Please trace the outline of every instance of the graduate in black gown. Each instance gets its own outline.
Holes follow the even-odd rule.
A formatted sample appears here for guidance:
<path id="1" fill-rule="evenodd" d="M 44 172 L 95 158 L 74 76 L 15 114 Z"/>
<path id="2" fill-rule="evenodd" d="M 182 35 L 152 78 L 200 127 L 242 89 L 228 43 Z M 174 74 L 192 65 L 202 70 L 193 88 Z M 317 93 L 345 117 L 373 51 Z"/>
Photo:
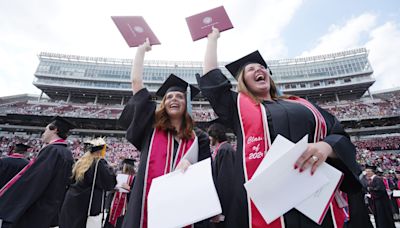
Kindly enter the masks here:
<path id="1" fill-rule="evenodd" d="M 224 125 L 233 130 L 238 140 L 234 168 L 234 176 L 235 180 L 230 189 L 233 199 L 229 210 L 225 215 L 226 227 L 307 227 L 342 227 L 345 219 L 344 208 L 338 204 L 339 200 L 333 200 L 320 226 L 295 209 L 290 210 L 280 218 L 268 225 L 248 197 L 243 184 L 251 178 L 274 139 L 279 134 L 294 142 L 298 141 L 308 134 L 309 138 L 308 148 L 292 167 L 300 172 L 307 171 L 311 176 L 323 162 L 327 162 L 343 172 L 344 176 L 340 189 L 345 192 L 360 192 L 361 186 L 358 177 L 361 171 L 355 159 L 356 150 L 350 139 L 341 126 L 339 121 L 332 115 L 304 99 L 294 96 L 288 96 L 278 97 L 277 89 L 271 77 L 272 73 L 258 52 L 254 52 L 226 66 L 231 73 L 238 81 L 238 92 L 232 91 L 232 86 L 230 82 L 218 68 L 217 57 L 217 41 L 219 37 L 219 31 L 214 28 L 208 36 L 207 48 L 203 68 L 204 76 L 197 78 L 202 93 L 209 101 L 212 107 Z M 360 219 L 361 224 L 366 219 L 367 215 Z M 357 220 L 360 218 L 350 218 L 350 220 Z"/>
<path id="2" fill-rule="evenodd" d="M 92 201 L 90 215 L 97 215 L 101 213 L 104 205 L 105 192 L 114 189 L 116 182 L 116 176 L 113 170 L 103 158 L 105 155 L 106 147 L 106 143 L 103 138 L 97 138 L 90 141 L 88 149 L 82 157 L 75 164 L 72 171 L 73 183 L 67 191 L 61 210 L 59 224 L 59 228 L 82 228 L 86 226 L 87 217 L 92 186 L 94 178 L 95 167 L 98 162 L 98 164 Z"/>
<path id="3" fill-rule="evenodd" d="M 384 183 L 382 177 L 376 175 L 375 173 L 377 167 L 372 165 L 366 165 L 366 174 L 368 181 L 368 188 L 367 188 L 371 195 L 372 207 L 373 212 L 376 226 L 376 228 L 394 228 L 395 226 L 391 206 L 391 202 L 387 193 L 385 184 Z"/>
<path id="4" fill-rule="evenodd" d="M 133 186 L 128 204 L 128 207 L 122 228 L 130 228 L 147 227 L 147 197 L 150 187 L 152 179 L 180 168 L 185 170 L 188 166 L 197 161 L 189 161 L 185 155 L 190 154 L 197 154 L 199 161 L 211 156 L 210 155 L 209 142 L 207 134 L 194 128 L 194 124 L 192 119 L 188 112 L 187 104 L 200 90 L 190 85 L 190 92 L 186 93 L 189 84 L 172 73 L 156 93 L 159 97 L 163 97 L 160 106 L 156 112 L 156 103 L 143 83 L 143 64 L 145 52 L 151 50 L 151 47 L 148 40 L 138 48 L 133 63 L 131 75 L 133 96 L 126 105 L 120 117 L 119 121 L 121 125 L 127 127 L 126 138 L 141 152 L 139 168 Z M 195 150 L 195 143 L 198 143 L 198 151 Z"/>
<path id="5" fill-rule="evenodd" d="M 11 153 L 8 157 L 2 158 L 0 160 L 0 189 L 10 180 L 21 170 L 27 165 L 29 161 L 25 158 L 25 153 L 30 146 L 26 145 L 22 143 L 15 144 L 15 148 L 12 154 Z"/>
<path id="6" fill-rule="evenodd" d="M 213 177 L 219 199 L 221 203 L 222 209 L 222 214 L 216 216 L 211 219 L 211 223 L 213 227 L 225 227 L 224 216 L 225 212 L 228 211 L 231 206 L 232 200 L 230 192 L 230 188 L 234 179 L 234 159 L 235 151 L 230 143 L 228 142 L 226 132 L 226 128 L 216 120 L 215 123 L 211 124 L 208 129 L 208 133 L 210 140 L 210 144 L 212 148 L 214 148 L 212 155 L 213 160 L 212 163 L 212 169 Z"/>
<path id="7" fill-rule="evenodd" d="M 67 146 L 66 140 L 69 130 L 75 127 L 72 123 L 61 117 L 57 116 L 51 123 L 47 125 L 42 137 L 43 142 L 47 144 L 40 151 L 37 157 L 32 159 L 28 165 L 16 176 L 0 190 L 0 217 L 3 221 L 3 227 L 48 228 L 51 224 L 53 219 L 57 217 L 67 187 L 70 183 L 71 172 L 73 161 L 72 153 Z"/>

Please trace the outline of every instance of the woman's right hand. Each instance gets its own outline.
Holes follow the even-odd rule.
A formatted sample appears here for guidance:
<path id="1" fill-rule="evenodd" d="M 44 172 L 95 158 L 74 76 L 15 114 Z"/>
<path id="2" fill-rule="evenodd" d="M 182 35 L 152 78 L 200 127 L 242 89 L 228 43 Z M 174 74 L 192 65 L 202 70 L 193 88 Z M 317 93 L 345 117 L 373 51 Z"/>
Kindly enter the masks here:
<path id="1" fill-rule="evenodd" d="M 220 37 L 220 33 L 218 29 L 217 27 L 216 29 L 213 25 L 211 33 L 208 34 L 208 39 L 211 40 L 216 40 Z"/>
<path id="2" fill-rule="evenodd" d="M 146 52 L 150 51 L 152 48 L 149 41 L 149 38 L 146 38 L 145 42 L 142 44 L 138 46 L 138 50 L 140 50 Z"/>

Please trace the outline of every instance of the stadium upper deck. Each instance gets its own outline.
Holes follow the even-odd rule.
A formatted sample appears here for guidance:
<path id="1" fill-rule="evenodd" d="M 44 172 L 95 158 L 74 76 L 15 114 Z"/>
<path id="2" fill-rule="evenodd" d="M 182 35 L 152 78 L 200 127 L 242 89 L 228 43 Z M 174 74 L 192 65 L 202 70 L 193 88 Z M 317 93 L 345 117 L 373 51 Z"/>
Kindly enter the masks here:
<path id="1" fill-rule="evenodd" d="M 34 85 L 40 89 L 52 99 L 83 103 L 90 102 L 96 103 L 119 104 L 125 103 L 131 95 L 130 79 L 131 59 L 121 59 L 97 57 L 90 57 L 50 53 L 39 53 L 40 62 L 35 73 Z M 312 100 L 327 101 L 360 98 L 375 81 L 372 77 L 373 70 L 368 60 L 368 51 L 364 48 L 310 57 L 267 61 L 273 73 L 273 77 L 277 85 L 283 92 L 301 96 Z M 176 61 L 146 61 L 144 71 L 144 82 L 151 93 L 155 92 L 169 74 L 173 73 L 177 75 L 191 83 L 196 84 L 195 73 L 201 73 L 202 62 Z M 225 63 L 221 62 L 220 67 L 229 78 L 235 87 L 237 83 L 224 67 Z"/>

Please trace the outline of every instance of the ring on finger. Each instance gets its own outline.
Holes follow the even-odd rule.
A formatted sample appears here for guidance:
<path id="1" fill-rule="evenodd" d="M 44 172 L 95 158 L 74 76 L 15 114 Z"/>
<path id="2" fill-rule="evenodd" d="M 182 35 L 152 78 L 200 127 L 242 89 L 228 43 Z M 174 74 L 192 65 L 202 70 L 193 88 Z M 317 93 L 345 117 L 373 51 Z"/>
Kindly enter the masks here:
<path id="1" fill-rule="evenodd" d="M 314 155 L 310 158 L 315 162 L 316 162 L 320 159 L 316 156 Z"/>

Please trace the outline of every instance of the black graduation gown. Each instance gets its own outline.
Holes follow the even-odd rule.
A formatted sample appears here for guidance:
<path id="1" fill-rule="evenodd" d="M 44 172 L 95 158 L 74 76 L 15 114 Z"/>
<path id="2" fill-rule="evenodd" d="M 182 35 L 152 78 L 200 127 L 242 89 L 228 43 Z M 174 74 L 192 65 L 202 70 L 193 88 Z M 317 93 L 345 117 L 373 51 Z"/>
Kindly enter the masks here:
<path id="1" fill-rule="evenodd" d="M 227 213 L 225 219 L 226 227 L 238 227 L 243 228 L 248 227 L 248 221 L 247 194 L 243 185 L 245 180 L 243 167 L 242 134 L 237 106 L 237 93 L 230 90 L 232 87 L 229 81 L 222 73 L 219 69 L 214 69 L 202 77 L 197 77 L 202 94 L 208 99 L 212 107 L 218 116 L 220 121 L 227 127 L 233 129 L 237 139 L 237 151 L 235 156 L 234 173 L 234 181 L 229 191 L 232 195 L 232 201 L 230 209 Z M 267 115 L 271 141 L 273 141 L 278 133 L 294 142 L 299 141 L 304 135 L 309 134 L 309 141 L 311 142 L 313 138 L 315 126 L 315 121 L 313 116 L 309 109 L 299 104 L 282 100 L 262 102 Z M 316 106 L 326 120 L 328 136 L 323 140 L 330 145 L 337 154 L 338 159 L 329 159 L 326 161 L 344 173 L 344 179 L 340 187 L 341 190 L 347 193 L 351 192 L 355 193 L 361 191 L 361 185 L 357 177 L 361 172 L 360 168 L 355 159 L 355 155 L 356 151 L 354 146 L 336 118 L 327 112 Z M 321 226 L 318 225 L 295 209 L 292 209 L 284 215 L 285 227 L 334 227 L 331 216 L 326 216 Z M 365 218 L 351 218 L 354 222 Z"/>
<path id="2" fill-rule="evenodd" d="M 0 159 L 0 189 L 10 180 L 21 170 L 27 165 L 29 161 L 28 160 L 24 158 L 7 157 L 5 158 Z"/>
<path id="3" fill-rule="evenodd" d="M 382 178 L 378 176 L 375 176 L 368 186 L 368 190 L 370 191 L 372 199 L 373 209 L 376 227 L 377 228 L 394 228 L 395 226 L 391 207 L 391 203 L 389 198 L 387 194 L 386 187 L 384 183 Z"/>
<path id="4" fill-rule="evenodd" d="M 82 228 L 86 226 L 87 214 L 89 206 L 90 196 L 93 182 L 96 160 L 95 160 L 89 169 L 85 172 L 83 181 L 72 184 L 66 194 L 61 210 L 59 224 L 59 228 Z M 108 191 L 114 189 L 116 183 L 116 176 L 113 170 L 104 159 L 100 159 L 97 172 L 95 186 L 95 191 L 94 189 L 91 211 L 90 215 L 97 215 L 101 212 L 101 208 L 103 193 L 103 191 Z"/>
<path id="5" fill-rule="evenodd" d="M 152 101 L 151 96 L 146 88 L 144 88 L 137 92 L 127 103 L 119 119 L 119 124 L 127 128 L 126 138 L 141 152 L 140 157 L 140 162 L 138 172 L 135 179 L 128 204 L 128 208 L 124 219 L 123 228 L 136 228 L 140 227 L 140 223 L 141 215 L 145 175 L 147 160 L 151 138 L 153 131 L 154 118 L 156 107 L 156 103 Z M 210 157 L 210 151 L 208 135 L 199 129 L 195 129 L 195 132 L 198 138 L 199 148 L 199 161 L 204 159 Z"/>
<path id="6" fill-rule="evenodd" d="M 222 209 L 222 216 L 228 211 L 231 206 L 232 200 L 230 192 L 230 188 L 234 179 L 234 159 L 235 151 L 231 145 L 232 144 L 226 143 L 221 144 L 212 163 L 213 173 L 213 177 L 215 185 L 221 205 Z M 213 227 L 225 227 L 225 222 L 222 222 L 216 223 L 212 223 Z"/>
<path id="7" fill-rule="evenodd" d="M 4 194 L 0 199 L 0 218 L 9 223 L 13 223 L 13 228 L 22 227 L 48 228 L 53 220 L 57 215 L 61 206 L 65 194 L 66 188 L 70 182 L 73 160 L 72 154 L 65 144 L 57 143 L 47 145 L 41 150 L 35 162 L 26 171 Z"/>

